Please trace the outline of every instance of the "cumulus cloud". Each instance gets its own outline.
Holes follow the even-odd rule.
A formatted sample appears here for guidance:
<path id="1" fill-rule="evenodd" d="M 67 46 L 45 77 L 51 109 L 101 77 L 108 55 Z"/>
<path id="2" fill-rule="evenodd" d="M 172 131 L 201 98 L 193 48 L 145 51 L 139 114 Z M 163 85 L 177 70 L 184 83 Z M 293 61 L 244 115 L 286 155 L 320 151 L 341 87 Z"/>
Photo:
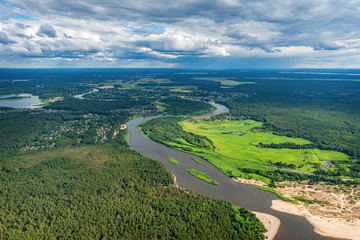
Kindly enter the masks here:
<path id="1" fill-rule="evenodd" d="M 0 32 L 0 44 L 6 44 L 15 43 L 15 41 L 11 40 L 5 32 Z"/>
<path id="2" fill-rule="evenodd" d="M 16 26 L 21 29 L 26 29 L 31 27 L 32 26 L 26 25 L 25 25 L 22 23 L 16 23 Z"/>
<path id="3" fill-rule="evenodd" d="M 29 39 L 33 38 L 33 36 L 29 36 L 25 34 L 21 33 L 15 35 L 17 36 L 17 37 Z"/>
<path id="4" fill-rule="evenodd" d="M 73 37 L 69 35 L 68 34 L 64 33 L 64 37 L 67 38 L 71 39 Z"/>
<path id="5" fill-rule="evenodd" d="M 57 37 L 55 28 L 53 26 L 46 24 L 42 25 L 41 25 L 36 35 L 41 37 L 45 37 L 46 36 L 50 38 L 55 38 Z"/>
<path id="6" fill-rule="evenodd" d="M 314 54 L 328 56 L 328 52 L 332 52 L 332 58 L 350 49 L 360 49 L 360 33 L 358 29 L 360 3 L 356 1 L 340 0 L 336 1 L 328 0 L 305 0 L 301 1 L 289 0 L 188 0 L 178 1 L 116 0 L 104 0 L 100 2 L 96 0 L 48 0 L 44 1 L 32 0 L 7 0 L 7 24 L 0 24 L 0 42 L 4 45 L 15 45 L 3 52 L 9 54 L 24 53 L 43 57 L 86 58 L 113 62 L 122 59 L 162 59 L 166 62 L 195 57 L 221 58 L 234 57 L 285 57 L 306 54 Z M 30 19 L 13 18 L 17 13 Z"/>
<path id="7" fill-rule="evenodd" d="M 154 57 L 161 58 L 166 58 L 173 59 L 179 57 L 176 55 L 172 54 L 168 54 L 160 52 L 155 51 L 150 48 L 146 47 L 140 47 L 137 52 L 139 53 L 143 53 L 154 56 Z"/>

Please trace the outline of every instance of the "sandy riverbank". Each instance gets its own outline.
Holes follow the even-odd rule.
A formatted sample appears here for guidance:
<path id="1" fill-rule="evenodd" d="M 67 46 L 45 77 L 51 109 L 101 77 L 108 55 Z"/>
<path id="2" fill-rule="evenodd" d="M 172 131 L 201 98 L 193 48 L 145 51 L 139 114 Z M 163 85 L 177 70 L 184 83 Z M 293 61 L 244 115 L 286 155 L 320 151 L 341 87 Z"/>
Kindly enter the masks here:
<path id="1" fill-rule="evenodd" d="M 266 239 L 269 240 L 275 239 L 274 238 L 280 226 L 280 220 L 276 217 L 272 215 L 264 213 L 258 212 L 253 212 L 257 217 L 264 225 L 267 230 L 265 234 Z M 240 178 L 238 179 L 232 178 L 233 181 L 241 183 L 254 185 L 258 186 L 262 186 L 267 185 L 263 182 L 258 180 L 252 179 L 246 179 Z"/>
<path id="2" fill-rule="evenodd" d="M 273 200 L 271 208 L 275 210 L 291 214 L 302 216 L 306 218 L 314 227 L 315 232 L 321 235 L 335 238 L 348 239 L 360 239 L 360 219 L 354 219 L 350 222 L 343 219 L 337 218 L 332 218 L 317 216 L 313 215 L 310 211 L 307 210 L 305 206 L 301 205 L 295 205 L 291 203 L 280 200 Z"/>
<path id="3" fill-rule="evenodd" d="M 265 236 L 267 240 L 273 240 L 280 226 L 280 220 L 276 217 L 272 215 L 259 212 L 253 212 L 257 217 L 264 225 L 267 230 L 267 231 L 265 234 Z"/>
<path id="4" fill-rule="evenodd" d="M 274 189 L 286 197 L 296 201 L 300 204 L 296 205 L 280 200 L 273 200 L 271 208 L 275 210 L 305 217 L 314 227 L 314 231 L 321 235 L 335 238 L 348 239 L 360 239 L 360 203 L 359 199 L 360 195 L 360 186 L 344 186 L 330 185 L 323 183 L 321 183 L 310 185 L 306 181 L 302 182 L 283 182 L 278 184 L 278 188 Z M 233 179 L 234 181 L 242 183 L 260 186 L 266 184 L 260 181 L 249 179 Z M 300 198 L 306 200 L 314 201 L 312 204 L 303 202 L 295 198 Z"/>
<path id="5" fill-rule="evenodd" d="M 171 172 L 172 176 L 173 176 L 174 184 L 175 187 L 179 187 L 179 185 L 178 185 L 176 176 Z"/>
<path id="6" fill-rule="evenodd" d="M 267 185 L 263 182 L 258 180 L 253 179 L 249 179 L 239 178 L 238 179 L 232 178 L 233 181 L 240 183 L 249 184 L 259 186 L 264 186 Z"/>
<path id="7" fill-rule="evenodd" d="M 360 186 L 331 185 L 324 183 L 319 183 L 310 185 L 305 181 L 303 182 L 283 182 L 278 184 L 278 186 L 275 190 L 279 192 L 286 197 L 296 201 L 300 204 L 296 205 L 278 200 L 273 203 L 273 209 L 303 216 L 314 226 L 316 232 L 324 236 L 328 236 L 337 238 L 354 239 L 360 239 Z M 309 201 L 313 204 L 307 203 L 303 203 Z"/>

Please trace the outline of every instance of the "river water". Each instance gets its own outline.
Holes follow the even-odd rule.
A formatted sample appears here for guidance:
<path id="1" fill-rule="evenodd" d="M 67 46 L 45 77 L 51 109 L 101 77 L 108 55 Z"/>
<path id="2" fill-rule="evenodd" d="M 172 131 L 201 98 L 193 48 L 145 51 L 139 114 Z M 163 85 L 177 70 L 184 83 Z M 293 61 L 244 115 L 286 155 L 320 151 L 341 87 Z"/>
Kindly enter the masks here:
<path id="1" fill-rule="evenodd" d="M 74 98 L 80 99 L 84 99 L 83 95 L 84 97 L 84 95 L 99 91 L 98 89 L 94 89 L 89 92 L 88 92 L 82 94 L 74 95 Z"/>
<path id="2" fill-rule="evenodd" d="M 235 205 L 251 210 L 270 214 L 280 219 L 281 223 L 280 227 L 275 239 L 286 240 L 292 239 L 297 240 L 312 239 L 310 240 L 325 239 L 331 239 L 316 234 L 313 227 L 305 218 L 276 211 L 270 208 L 272 200 L 279 199 L 274 194 L 258 190 L 255 186 L 247 184 L 237 183 L 206 161 L 196 156 L 169 148 L 156 142 L 141 134 L 137 126 L 143 122 L 160 116 L 155 117 L 146 117 L 134 118 L 126 123 L 129 130 L 129 143 L 132 148 L 142 154 L 162 163 L 176 176 L 178 184 L 189 190 L 217 199 L 230 201 Z M 186 169 L 195 169 L 199 171 L 207 173 L 212 179 L 220 183 L 220 187 L 205 182 L 194 177 L 187 172 Z M 203 116 L 211 116 L 230 111 L 225 106 L 213 103 L 217 110 L 210 114 Z M 173 157 L 181 163 L 180 165 L 171 164 L 168 160 L 169 157 Z M 192 157 L 197 159 L 208 167 L 204 167 L 189 158 Z"/>

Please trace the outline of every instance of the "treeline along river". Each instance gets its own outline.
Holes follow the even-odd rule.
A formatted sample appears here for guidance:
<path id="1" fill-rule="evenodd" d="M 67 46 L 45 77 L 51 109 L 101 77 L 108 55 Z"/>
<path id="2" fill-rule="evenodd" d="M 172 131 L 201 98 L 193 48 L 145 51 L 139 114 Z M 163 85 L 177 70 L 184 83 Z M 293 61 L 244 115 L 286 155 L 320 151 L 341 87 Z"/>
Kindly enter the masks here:
<path id="1" fill-rule="evenodd" d="M 239 183 L 235 182 L 208 162 L 196 156 L 172 149 L 158 143 L 141 134 L 137 127 L 143 122 L 160 116 L 155 117 L 145 117 L 135 118 L 127 122 L 129 133 L 129 143 L 132 148 L 142 154 L 162 163 L 176 176 L 178 184 L 188 189 L 212 198 L 230 201 L 235 205 L 254 211 L 270 214 L 280 219 L 281 223 L 280 227 L 275 239 L 279 239 L 288 240 L 292 239 L 296 240 L 311 239 L 331 239 L 316 234 L 313 227 L 305 218 L 276 211 L 271 209 L 271 201 L 278 198 L 271 193 L 260 191 L 253 185 Z M 186 171 L 188 169 L 195 169 L 199 171 L 207 173 L 212 179 L 220 183 L 220 187 L 207 183 L 192 176 Z M 218 109 L 210 114 L 201 117 L 205 117 L 228 112 L 230 110 L 223 105 L 212 103 Z M 168 160 L 171 156 L 181 163 L 180 165 L 171 164 Z M 207 166 L 207 167 L 202 166 L 191 159 L 191 156 Z"/>

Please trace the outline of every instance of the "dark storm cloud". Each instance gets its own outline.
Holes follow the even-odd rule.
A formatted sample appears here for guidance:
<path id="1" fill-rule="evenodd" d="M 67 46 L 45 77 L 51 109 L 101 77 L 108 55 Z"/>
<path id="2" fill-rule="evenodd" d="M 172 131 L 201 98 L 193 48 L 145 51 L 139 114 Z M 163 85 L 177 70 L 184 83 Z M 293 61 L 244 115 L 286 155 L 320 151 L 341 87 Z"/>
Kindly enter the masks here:
<path id="1" fill-rule="evenodd" d="M 41 25 L 37 33 L 37 36 L 44 37 L 46 36 L 50 38 L 55 38 L 57 37 L 55 28 L 53 26 L 46 24 L 45 25 Z"/>

